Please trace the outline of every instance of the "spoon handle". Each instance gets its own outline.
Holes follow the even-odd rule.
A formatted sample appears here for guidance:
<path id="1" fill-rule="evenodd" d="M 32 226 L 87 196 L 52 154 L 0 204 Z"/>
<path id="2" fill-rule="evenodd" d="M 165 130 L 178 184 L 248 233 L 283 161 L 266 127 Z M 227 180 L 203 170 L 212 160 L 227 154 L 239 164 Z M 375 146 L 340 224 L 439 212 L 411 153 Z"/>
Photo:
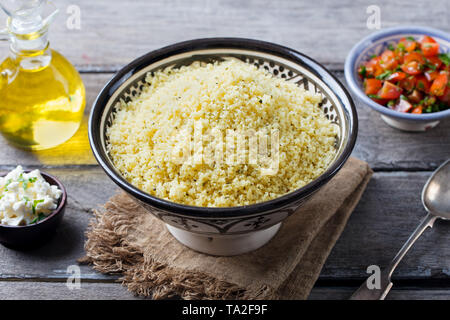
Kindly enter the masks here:
<path id="1" fill-rule="evenodd" d="M 391 276 L 398 264 L 415 242 L 422 234 L 428 227 L 432 227 L 437 217 L 430 213 L 428 213 L 422 220 L 418 227 L 415 230 L 406 242 L 393 259 L 388 266 L 381 271 L 380 288 L 378 289 L 374 288 L 370 290 L 366 280 L 359 288 L 350 298 L 352 300 L 383 300 L 386 296 L 392 287 Z"/>

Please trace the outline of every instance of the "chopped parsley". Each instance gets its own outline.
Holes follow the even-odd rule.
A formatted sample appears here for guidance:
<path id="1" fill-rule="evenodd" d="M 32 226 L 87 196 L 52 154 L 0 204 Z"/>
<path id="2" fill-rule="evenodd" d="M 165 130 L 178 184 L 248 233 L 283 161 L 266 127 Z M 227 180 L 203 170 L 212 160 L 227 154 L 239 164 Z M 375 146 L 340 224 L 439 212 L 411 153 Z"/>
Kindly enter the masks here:
<path id="1" fill-rule="evenodd" d="M 8 188 L 9 184 L 13 183 L 12 182 L 12 179 L 8 179 L 4 187 L 4 190 L 7 191 L 8 191 Z"/>
<path id="2" fill-rule="evenodd" d="M 42 199 L 38 200 L 33 200 L 32 209 L 33 214 L 36 214 L 36 208 L 37 204 L 43 202 L 44 200 L 45 199 Z"/>
<path id="3" fill-rule="evenodd" d="M 376 79 L 382 80 L 386 80 L 391 74 L 392 76 L 392 71 L 388 70 L 377 76 L 376 75 Z"/>
<path id="4" fill-rule="evenodd" d="M 400 51 L 405 52 L 406 50 L 406 49 L 403 43 L 399 42 L 397 46 L 397 47 Z"/>
<path id="5" fill-rule="evenodd" d="M 423 90 L 424 89 L 425 89 L 424 83 L 420 81 L 417 83 L 417 86 L 418 88 Z"/>
<path id="6" fill-rule="evenodd" d="M 438 55 L 439 59 L 447 66 L 449 66 L 450 64 L 450 52 L 446 53 L 443 53 Z"/>
<path id="7" fill-rule="evenodd" d="M 31 224 L 37 223 L 38 222 L 46 218 L 45 214 L 41 213 L 39 213 L 39 215 L 33 219 L 30 223 Z"/>
<path id="8" fill-rule="evenodd" d="M 361 66 L 359 73 L 362 77 L 365 77 L 366 75 L 366 68 L 365 66 Z"/>

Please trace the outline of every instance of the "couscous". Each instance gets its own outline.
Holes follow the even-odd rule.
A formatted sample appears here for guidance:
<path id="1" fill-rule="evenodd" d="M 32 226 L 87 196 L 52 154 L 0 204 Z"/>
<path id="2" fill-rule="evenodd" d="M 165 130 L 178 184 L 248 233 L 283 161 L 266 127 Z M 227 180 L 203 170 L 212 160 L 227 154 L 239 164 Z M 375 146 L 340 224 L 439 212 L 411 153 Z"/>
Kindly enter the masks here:
<path id="1" fill-rule="evenodd" d="M 318 106 L 322 99 L 321 95 L 306 91 L 295 84 L 274 76 L 264 70 L 235 59 L 207 64 L 197 62 L 180 68 L 169 68 L 147 75 L 146 79 L 147 85 L 138 96 L 127 103 L 122 101 L 111 124 L 107 129 L 107 151 L 115 166 L 130 183 L 149 194 L 178 203 L 206 207 L 225 207 L 247 205 L 274 199 L 305 185 L 323 173 L 335 157 L 336 126 L 329 121 Z"/>

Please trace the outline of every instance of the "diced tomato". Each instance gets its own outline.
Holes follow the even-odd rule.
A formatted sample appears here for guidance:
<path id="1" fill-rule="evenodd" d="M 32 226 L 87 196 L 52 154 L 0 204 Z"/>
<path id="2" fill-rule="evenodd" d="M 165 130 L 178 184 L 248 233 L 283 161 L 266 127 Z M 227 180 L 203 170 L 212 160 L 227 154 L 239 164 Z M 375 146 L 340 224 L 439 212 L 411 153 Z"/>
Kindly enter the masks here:
<path id="1" fill-rule="evenodd" d="M 373 78 L 369 78 L 364 81 L 365 93 L 368 94 L 374 95 L 378 93 L 378 92 L 382 86 L 382 81 L 378 79 Z"/>
<path id="2" fill-rule="evenodd" d="M 439 52 L 439 44 L 437 43 L 422 43 L 421 45 L 421 49 L 425 57 L 429 57 L 436 56 Z"/>
<path id="3" fill-rule="evenodd" d="M 379 56 L 374 58 L 373 58 L 366 63 L 365 68 L 366 66 L 366 71 L 368 75 L 377 76 L 384 72 L 382 67 L 381 67 L 379 61 L 380 63 L 381 57 Z"/>
<path id="4" fill-rule="evenodd" d="M 406 78 L 406 73 L 402 72 L 398 71 L 400 72 L 395 72 L 390 75 L 387 79 L 388 80 L 394 82 L 396 82 L 402 80 Z"/>
<path id="5" fill-rule="evenodd" d="M 407 101 L 403 99 L 399 99 L 398 103 L 394 106 L 394 110 L 395 110 L 399 112 L 407 113 L 412 107 L 412 105 Z"/>
<path id="6" fill-rule="evenodd" d="M 423 96 L 422 94 L 419 90 L 415 89 L 412 93 L 407 96 L 408 100 L 409 101 L 415 104 L 419 103 L 423 98 Z"/>
<path id="7" fill-rule="evenodd" d="M 411 52 L 415 50 L 416 46 L 416 42 L 411 40 L 407 40 L 406 38 L 401 38 L 403 39 L 400 39 L 399 43 L 402 43 L 405 48 L 405 49 L 407 52 Z"/>
<path id="8" fill-rule="evenodd" d="M 450 66 L 444 64 L 442 57 L 438 56 L 440 48 L 438 43 L 431 37 L 424 36 L 418 41 L 411 37 L 402 38 L 396 46 L 392 42 L 379 56 L 375 56 L 360 66 L 359 73 L 364 83 L 364 90 L 371 100 L 398 112 L 418 114 L 437 111 L 440 107 L 436 108 L 436 101 L 441 105 L 450 107 Z"/>
<path id="9" fill-rule="evenodd" d="M 421 91 L 427 93 L 429 92 L 430 87 L 430 83 L 424 75 L 419 75 L 416 80 L 416 84 L 415 87 Z"/>
<path id="10" fill-rule="evenodd" d="M 439 74 L 439 72 L 437 71 L 432 71 L 430 70 L 424 73 L 424 74 L 426 78 L 429 82 L 433 81 Z"/>
<path id="11" fill-rule="evenodd" d="M 413 90 L 416 85 L 416 78 L 412 76 L 409 76 L 399 82 L 399 86 L 404 89 L 404 90 L 409 91 Z"/>
<path id="12" fill-rule="evenodd" d="M 381 89 L 378 94 L 379 97 L 383 99 L 387 99 L 389 100 L 396 99 L 400 96 L 402 92 L 402 88 L 399 87 L 395 85 L 388 81 L 385 81 L 382 88 Z"/>
<path id="13" fill-rule="evenodd" d="M 407 73 L 411 75 L 417 75 L 421 73 L 420 64 L 416 61 L 412 61 L 402 65 L 401 69 L 406 73 Z"/>
<path id="14" fill-rule="evenodd" d="M 416 114 L 422 114 L 423 109 L 422 106 L 418 105 L 420 106 L 415 107 L 411 112 L 411 113 Z"/>
<path id="15" fill-rule="evenodd" d="M 425 35 L 420 39 L 419 43 L 420 42 L 421 44 L 426 43 L 436 43 L 436 42 L 432 37 Z"/>
<path id="16" fill-rule="evenodd" d="M 444 94 L 440 96 L 438 96 L 438 99 L 443 102 L 448 104 L 449 106 L 450 104 L 450 88 L 447 86 L 446 86 Z"/>
<path id="17" fill-rule="evenodd" d="M 438 69 L 439 69 L 442 64 L 442 62 L 440 58 L 436 56 L 431 56 L 433 57 L 428 57 L 427 59 L 430 64 L 435 66 L 437 70 Z"/>
<path id="18" fill-rule="evenodd" d="M 382 67 L 386 70 L 392 70 L 396 68 L 398 64 L 394 52 L 390 50 L 387 50 L 383 52 L 381 56 L 380 65 Z"/>
<path id="19" fill-rule="evenodd" d="M 446 73 L 445 72 L 441 72 L 436 78 L 433 82 L 430 88 L 430 94 L 437 96 L 441 96 L 444 95 L 445 90 L 448 85 L 448 77 Z"/>
<path id="20" fill-rule="evenodd" d="M 370 98 L 370 99 L 379 104 L 385 106 L 388 101 L 387 99 L 373 98 L 374 97 Z"/>
<path id="21" fill-rule="evenodd" d="M 418 52 L 414 52 L 416 51 L 405 54 L 404 59 L 404 63 L 407 64 L 412 61 L 416 61 L 421 64 L 422 64 L 426 61 L 425 60 L 423 56 L 423 55 Z"/>

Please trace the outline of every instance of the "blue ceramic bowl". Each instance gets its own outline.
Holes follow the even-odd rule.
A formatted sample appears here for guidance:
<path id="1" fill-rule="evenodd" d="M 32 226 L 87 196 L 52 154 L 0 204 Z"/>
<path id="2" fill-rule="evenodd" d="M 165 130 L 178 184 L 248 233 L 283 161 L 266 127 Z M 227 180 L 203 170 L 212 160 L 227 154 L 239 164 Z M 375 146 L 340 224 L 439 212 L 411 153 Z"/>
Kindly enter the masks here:
<path id="1" fill-rule="evenodd" d="M 379 55 L 387 48 L 389 44 L 396 44 L 401 38 L 411 36 L 417 39 L 424 35 L 432 36 L 439 44 L 441 53 L 446 53 L 450 51 L 450 34 L 442 31 L 426 27 L 412 26 L 405 26 L 401 27 L 389 28 L 371 34 L 363 39 L 354 46 L 347 56 L 345 63 L 345 77 L 348 85 L 353 93 L 357 95 L 360 100 L 373 109 L 381 114 L 382 119 L 392 126 L 399 129 L 409 131 L 424 131 L 437 125 L 442 118 L 450 117 L 450 109 L 434 113 L 420 114 L 401 113 L 390 109 L 373 101 L 364 93 L 362 80 L 358 76 L 357 70 L 362 63 L 369 60 L 372 55 Z"/>

